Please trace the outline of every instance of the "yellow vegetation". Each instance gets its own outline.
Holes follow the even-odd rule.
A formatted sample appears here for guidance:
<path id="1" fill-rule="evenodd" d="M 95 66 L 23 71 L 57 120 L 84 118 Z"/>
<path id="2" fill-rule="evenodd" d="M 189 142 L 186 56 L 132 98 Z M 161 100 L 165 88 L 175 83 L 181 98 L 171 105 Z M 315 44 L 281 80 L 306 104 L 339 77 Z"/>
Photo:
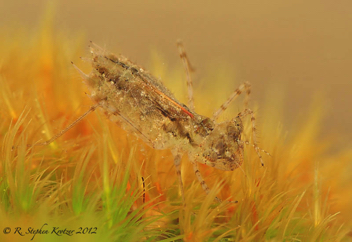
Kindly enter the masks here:
<path id="1" fill-rule="evenodd" d="M 66 239 L 96 240 L 99 235 L 103 240 L 130 241 L 150 240 L 221 241 L 256 241 L 260 240 L 279 241 L 332 241 L 349 240 L 352 215 L 349 207 L 352 203 L 351 161 L 352 150 L 343 150 L 336 154 L 326 154 L 333 141 L 320 135 L 319 123 L 325 111 L 316 101 L 300 128 L 294 131 L 287 131 L 280 123 L 280 96 L 274 93 L 268 94 L 268 102 L 260 105 L 256 113 L 259 118 L 260 146 L 271 153 L 272 157 L 264 155 L 265 168 L 261 167 L 258 157 L 251 146 L 245 146 L 245 161 L 241 168 L 231 172 L 220 171 L 201 165 L 201 171 L 212 191 L 206 195 L 197 181 L 187 157 L 183 157 L 182 172 L 185 185 L 187 207 L 183 211 L 171 152 L 153 150 L 108 120 L 97 110 L 49 146 L 26 147 L 27 145 L 47 140 L 64 128 L 87 110 L 91 104 L 79 75 L 69 63 L 74 60 L 86 73 L 90 71 L 89 64 L 78 61 L 78 56 L 86 56 L 87 42 L 81 38 L 52 33 L 51 21 L 46 21 L 39 33 L 31 34 L 23 30 L 15 33 L 1 32 L 0 49 L 0 107 L 1 185 L 0 212 L 2 229 L 6 227 L 40 228 L 44 223 L 49 223 L 48 227 L 59 226 L 75 229 L 81 226 L 98 227 L 98 235 L 73 236 Z M 209 80 L 205 80 L 206 90 L 196 90 L 196 107 L 200 113 L 208 115 L 224 101 L 224 94 Z M 174 91 L 180 90 L 186 85 L 181 63 L 175 71 L 162 66 L 162 61 L 157 55 L 153 55 L 152 73 L 163 78 L 165 85 Z M 224 118 L 233 117 L 242 104 L 235 103 L 226 113 Z M 17 239 L 21 236 L 13 234 L 6 235 L 1 232 L 0 237 L 6 239 Z M 217 194 L 225 201 L 219 205 L 212 200 Z M 46 235 L 36 235 L 35 239 L 47 241 Z M 246 136 L 250 137 L 249 119 L 246 124 Z M 205 100 L 215 100 L 213 104 L 201 105 Z M 225 200 L 238 200 L 236 205 Z M 235 87 L 234 83 L 223 83 L 228 86 Z M 143 197 L 143 184 L 147 193 Z M 122 202 L 130 198 L 132 203 Z M 185 93 L 174 93 L 178 97 Z M 131 231 L 143 231 L 138 234 Z"/>

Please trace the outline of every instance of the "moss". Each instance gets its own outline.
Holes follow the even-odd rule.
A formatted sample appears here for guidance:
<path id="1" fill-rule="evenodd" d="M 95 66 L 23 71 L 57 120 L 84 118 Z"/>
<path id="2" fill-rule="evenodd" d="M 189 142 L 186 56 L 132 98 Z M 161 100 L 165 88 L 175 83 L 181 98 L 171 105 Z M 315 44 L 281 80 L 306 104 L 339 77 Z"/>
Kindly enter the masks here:
<path id="1" fill-rule="evenodd" d="M 319 138 L 319 123 L 322 118 L 323 109 L 319 109 L 320 104 L 313 105 L 312 110 L 298 132 L 291 131 L 287 139 L 279 125 L 280 116 L 271 115 L 280 111 L 274 106 L 276 95 L 270 95 L 271 101 L 261 105 L 259 124 L 261 147 L 269 151 L 273 157 L 263 155 L 265 167 L 261 167 L 257 155 L 251 146 L 245 146 L 245 163 L 234 172 L 226 172 L 200 165 L 201 171 L 212 188 L 210 194 L 206 195 L 194 176 L 191 165 L 184 156 L 182 170 L 185 186 L 187 206 L 183 209 L 176 176 L 170 151 L 159 151 L 151 149 L 113 123 L 108 121 L 99 111 L 87 117 L 66 134 L 48 146 L 27 146 L 50 138 L 87 110 L 91 101 L 84 95 L 85 90 L 78 73 L 72 68 L 70 63 L 84 53 L 80 46 L 86 46 L 78 37 L 55 35 L 49 25 L 44 25 L 41 32 L 33 34 L 22 32 L 12 39 L 3 39 L 0 45 L 1 64 L 0 69 L 0 135 L 1 150 L 0 185 L 1 191 L 0 202 L 1 226 L 13 229 L 11 234 L 0 234 L 1 239 L 19 239 L 19 234 L 12 234 L 15 227 L 40 229 L 44 224 L 52 233 L 53 227 L 67 228 L 78 232 L 80 227 L 89 228 L 85 233 L 92 233 L 96 226 L 96 234 L 52 235 L 38 234 L 34 236 L 37 241 L 58 240 L 65 236 L 67 240 L 138 241 L 247 241 L 270 240 L 275 241 L 294 240 L 303 241 L 348 240 L 351 214 L 348 207 L 351 202 L 351 179 L 348 173 L 351 150 L 344 150 L 332 155 L 325 154 L 333 142 Z M 162 69 L 163 73 L 153 73 L 164 77 L 166 86 L 185 85 L 178 80 L 183 76 L 181 63 L 177 70 L 165 69 L 161 58 L 153 58 L 154 69 Z M 196 92 L 196 101 L 212 99 L 223 100 L 224 93 L 216 92 L 216 88 L 210 86 L 205 90 Z M 250 120 L 244 120 L 245 137 L 250 137 Z M 237 108 L 235 104 L 225 115 L 235 117 Z M 220 204 L 213 202 L 216 195 L 220 195 L 225 201 Z M 201 114 L 208 112 L 209 107 L 199 105 Z M 331 178 L 331 172 L 338 175 Z M 81 68 L 89 70 L 88 65 Z M 32 234 L 23 237 L 31 238 Z"/>

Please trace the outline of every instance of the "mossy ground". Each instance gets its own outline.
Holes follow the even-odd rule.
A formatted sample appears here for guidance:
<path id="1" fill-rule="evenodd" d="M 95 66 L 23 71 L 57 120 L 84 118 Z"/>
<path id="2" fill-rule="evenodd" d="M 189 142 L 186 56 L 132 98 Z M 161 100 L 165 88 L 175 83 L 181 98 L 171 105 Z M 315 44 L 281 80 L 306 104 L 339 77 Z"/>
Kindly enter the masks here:
<path id="1" fill-rule="evenodd" d="M 303 241 L 348 241 L 352 217 L 348 206 L 352 203 L 351 178 L 350 174 L 352 150 L 344 149 L 332 155 L 327 155 L 327 151 L 333 142 L 326 137 L 323 141 L 319 124 L 324 113 L 322 101 L 315 102 L 303 123 L 295 130 L 288 130 L 280 124 L 280 114 L 284 105 L 277 92 L 268 92 L 268 101 L 254 109 L 257 115 L 261 147 L 271 153 L 272 157 L 263 155 L 266 167 L 262 168 L 255 152 L 249 145 L 245 150 L 245 161 L 242 167 L 232 172 L 220 171 L 201 165 L 201 171 L 212 191 L 207 196 L 197 182 L 187 157 L 183 158 L 182 171 L 186 194 L 187 207 L 183 210 L 171 152 L 151 149 L 137 139 L 106 119 L 99 111 L 93 113 L 52 144 L 45 146 L 30 147 L 26 145 L 49 139 L 86 111 L 91 105 L 83 83 L 69 62 L 85 55 L 87 40 L 53 32 L 49 20 L 35 33 L 30 33 L 25 30 L 2 31 L 0 43 L 0 142 L 1 146 L 0 185 L 1 241 L 29 240 L 34 236 L 34 241 L 166 241 Z M 212 77 L 231 81 L 231 76 L 224 77 L 224 72 L 214 68 L 201 89 L 195 90 L 197 112 L 209 116 L 226 98 L 240 82 L 226 82 L 220 87 L 213 82 Z M 177 68 L 165 67 L 161 58 L 154 52 L 149 71 L 163 79 L 165 84 L 181 99 L 185 100 L 186 86 L 181 63 Z M 22 236 L 14 232 L 17 226 L 28 232 L 29 227 L 38 229 L 42 227 L 51 233 L 54 227 L 78 232 L 80 228 L 96 228 L 96 234 L 91 234 L 92 230 L 83 234 L 64 235 L 26 234 Z M 223 115 L 223 119 L 234 117 L 242 104 L 239 100 Z M 250 124 L 248 119 L 245 123 L 245 136 L 250 140 Z M 79 66 L 86 72 L 90 71 L 89 64 L 80 62 Z M 218 195 L 225 201 L 220 204 L 216 203 L 213 199 Z M 7 235 L 3 230 L 8 226 L 12 231 Z M 225 200 L 238 200 L 237 204 L 229 203 Z"/>

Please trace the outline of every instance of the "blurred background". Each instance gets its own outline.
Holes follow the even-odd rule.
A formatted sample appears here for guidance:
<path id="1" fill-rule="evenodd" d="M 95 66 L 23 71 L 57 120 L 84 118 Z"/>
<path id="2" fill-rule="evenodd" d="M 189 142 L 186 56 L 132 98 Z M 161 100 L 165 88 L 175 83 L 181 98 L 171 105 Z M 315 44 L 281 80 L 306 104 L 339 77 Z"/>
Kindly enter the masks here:
<path id="1" fill-rule="evenodd" d="M 116 53 L 122 53 L 137 63 L 147 68 L 150 64 L 151 53 L 154 49 L 163 56 L 166 65 L 182 67 L 175 44 L 177 39 L 182 39 L 191 62 L 196 69 L 194 77 L 194 86 L 198 91 L 207 86 L 213 86 L 224 93 L 224 100 L 239 83 L 247 81 L 252 84 L 252 101 L 260 107 L 260 103 L 274 95 L 282 96 L 283 121 L 285 129 L 290 130 L 292 124 L 304 119 L 309 113 L 309 107 L 317 96 L 323 101 L 319 103 L 326 111 L 323 123 L 323 134 L 336 139 L 335 148 L 351 144 L 352 128 L 351 96 L 352 80 L 352 2 L 345 0 L 333 1 L 309 0 L 281 1 L 277 0 L 263 1 L 258 0 L 248 1 L 240 0 L 236 1 L 230 0 L 218 2 L 201 0 L 185 1 L 166 1 L 148 0 L 110 1 L 64 0 L 52 2 L 41 0 L 31 1 L 22 0 L 18 1 L 0 1 L 0 28 L 22 27 L 37 30 L 49 3 L 53 8 L 55 30 L 83 36 L 86 40 L 90 40 Z M 216 71 L 223 71 L 225 78 L 233 80 L 234 86 L 228 87 L 229 80 L 212 80 L 205 77 Z M 210 100 L 196 100 L 206 106 Z M 201 82 L 206 79 L 208 83 Z"/>

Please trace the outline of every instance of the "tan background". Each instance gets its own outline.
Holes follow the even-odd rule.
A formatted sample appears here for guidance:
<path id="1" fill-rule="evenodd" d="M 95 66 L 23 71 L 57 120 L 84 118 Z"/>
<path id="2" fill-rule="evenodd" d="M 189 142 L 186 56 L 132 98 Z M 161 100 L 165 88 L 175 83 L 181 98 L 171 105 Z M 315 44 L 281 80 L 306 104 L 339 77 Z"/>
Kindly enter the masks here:
<path id="1" fill-rule="evenodd" d="M 226 63 L 226 67 L 236 78 L 236 83 L 245 80 L 253 84 L 253 99 L 259 104 L 265 98 L 265 90 L 279 85 L 278 91 L 284 92 L 285 112 L 284 123 L 288 129 L 297 117 L 301 117 L 305 115 L 315 93 L 323 93 L 328 114 L 324 121 L 324 133 L 338 135 L 337 146 L 351 144 L 352 127 L 351 123 L 352 55 L 352 2 L 348 0 L 333 1 L 327 0 L 302 0 L 288 1 L 274 0 L 264 1 L 258 0 L 246 1 L 242 0 L 212 1 L 199 0 L 187 1 L 133 0 L 127 1 L 74 1 L 62 0 L 55 3 L 56 7 L 55 26 L 58 30 L 66 30 L 71 34 L 85 33 L 87 38 L 114 51 L 122 52 L 142 66 L 148 66 L 151 49 L 156 49 L 164 55 L 170 65 L 180 65 L 175 45 L 176 38 L 183 38 L 192 63 L 197 67 L 197 78 L 195 85 L 211 67 Z M 34 28 L 40 22 L 47 5 L 47 1 L 0 1 L 0 25 L 10 26 L 15 23 Z"/>

